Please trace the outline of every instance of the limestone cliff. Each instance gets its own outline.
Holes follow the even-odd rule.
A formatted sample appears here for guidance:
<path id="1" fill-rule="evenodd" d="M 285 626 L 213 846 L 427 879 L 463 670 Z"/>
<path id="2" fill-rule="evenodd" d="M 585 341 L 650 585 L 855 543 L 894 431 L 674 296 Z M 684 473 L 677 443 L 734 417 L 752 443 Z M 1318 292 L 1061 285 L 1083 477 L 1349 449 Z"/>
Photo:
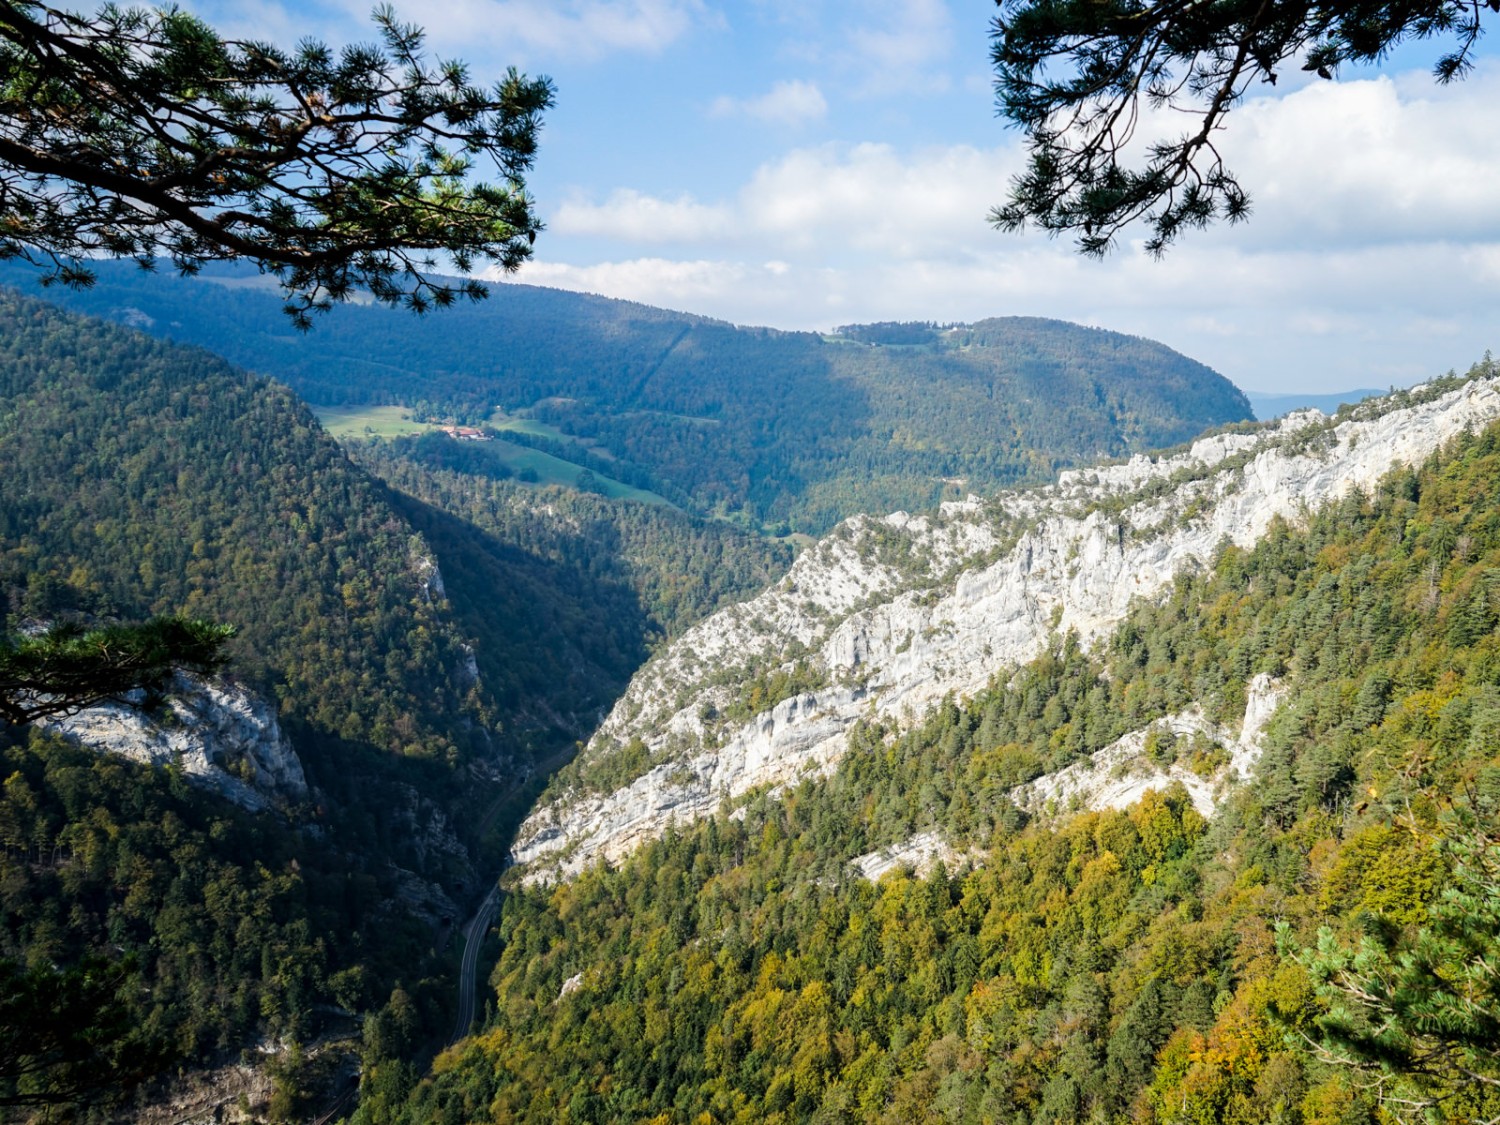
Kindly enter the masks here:
<path id="1" fill-rule="evenodd" d="M 851 724 L 862 715 L 916 718 L 947 694 L 972 695 L 1000 673 L 1037 655 L 1056 632 L 1073 630 L 1088 645 L 1121 621 L 1133 599 L 1158 597 L 1183 569 L 1204 565 L 1226 542 L 1248 547 L 1278 519 L 1294 521 L 1355 489 L 1369 489 L 1394 466 L 1418 463 L 1462 431 L 1500 419 L 1500 379 L 1447 380 L 1370 402 L 1331 419 L 1315 411 L 1207 437 L 1176 454 L 1062 474 L 1053 486 L 946 505 L 932 516 L 854 517 L 802 555 L 778 585 L 699 624 L 643 667 L 586 748 L 570 786 L 562 787 L 523 824 L 513 856 L 539 878 L 566 876 L 601 858 L 613 861 L 672 823 L 709 814 L 724 800 L 758 787 L 783 785 L 836 764 Z"/>
<path id="2" fill-rule="evenodd" d="M 1286 686 L 1261 673 L 1247 685 L 1247 705 L 1238 730 L 1225 729 L 1207 718 L 1200 703 L 1127 734 L 1083 761 L 1010 791 L 1013 802 L 1035 815 L 1062 814 L 1078 808 L 1125 808 L 1137 802 L 1149 789 L 1162 790 L 1181 783 L 1201 816 L 1212 816 L 1226 787 L 1247 780 L 1262 751 L 1261 738 L 1267 723 L 1287 693 Z M 1187 754 L 1164 755 L 1152 752 L 1152 743 L 1181 744 Z"/>
<path id="3" fill-rule="evenodd" d="M 280 728 L 273 705 L 241 686 L 180 673 L 173 678 L 162 706 L 151 711 L 114 703 L 97 705 L 73 714 L 44 720 L 42 725 L 84 745 L 150 765 L 179 767 L 188 781 L 216 792 L 251 811 L 294 803 L 307 798 L 308 790 L 301 762 Z"/>

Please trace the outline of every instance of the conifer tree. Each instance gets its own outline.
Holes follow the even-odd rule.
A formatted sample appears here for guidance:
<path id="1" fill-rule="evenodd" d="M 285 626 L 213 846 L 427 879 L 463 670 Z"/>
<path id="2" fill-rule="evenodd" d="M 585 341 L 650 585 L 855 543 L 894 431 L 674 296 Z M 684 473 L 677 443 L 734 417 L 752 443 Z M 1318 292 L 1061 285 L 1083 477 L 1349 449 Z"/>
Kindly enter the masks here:
<path id="1" fill-rule="evenodd" d="M 551 82 L 510 71 L 490 89 L 472 83 L 465 63 L 425 57 L 421 28 L 399 22 L 388 5 L 374 11 L 380 42 L 334 50 L 309 38 L 288 52 L 266 43 L 227 39 L 182 10 L 105 7 L 89 17 L 32 0 L 0 0 L 0 258 L 25 258 L 50 267 L 49 279 L 78 287 L 90 284 L 89 257 L 133 258 L 149 269 L 161 257 L 188 275 L 215 261 L 251 261 L 280 280 L 293 321 L 306 328 L 309 314 L 364 290 L 383 303 L 418 311 L 485 294 L 479 282 L 442 279 L 433 272 L 445 256 L 462 272 L 485 260 L 512 271 L 527 257 L 540 226 L 525 188 L 542 114 L 554 100 Z M 499 183 L 470 182 L 480 161 L 494 163 Z"/>
<path id="2" fill-rule="evenodd" d="M 1145 249 L 1160 255 L 1183 229 L 1201 228 L 1217 218 L 1240 222 L 1250 214 L 1250 197 L 1225 162 L 1219 148 L 1225 115 L 1258 83 L 1274 84 L 1288 65 L 1331 79 L 1343 64 L 1374 64 L 1403 42 L 1437 38 L 1449 42 L 1433 69 L 1442 84 L 1462 77 L 1472 68 L 1474 48 L 1500 0 L 1376 0 L 1275 3 L 1261 0 L 999 0 L 991 39 L 999 114 L 1026 134 L 1029 164 L 1013 181 L 1010 199 L 990 213 L 995 226 L 1012 231 L 1031 223 L 1050 233 L 1075 235 L 1081 253 L 1102 256 L 1128 225 L 1141 220 L 1150 231 Z M 1165 107 L 1190 125 L 1180 136 L 1146 137 L 1143 115 Z M 1126 165 L 1131 147 L 1146 154 L 1140 168 Z"/>

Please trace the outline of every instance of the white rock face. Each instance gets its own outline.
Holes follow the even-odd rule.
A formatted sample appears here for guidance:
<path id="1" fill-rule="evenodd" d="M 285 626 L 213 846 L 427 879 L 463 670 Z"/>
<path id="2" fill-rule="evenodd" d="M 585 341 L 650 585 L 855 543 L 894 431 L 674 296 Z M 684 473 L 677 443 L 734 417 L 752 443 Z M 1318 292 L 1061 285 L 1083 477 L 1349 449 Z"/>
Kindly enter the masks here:
<path id="1" fill-rule="evenodd" d="M 102 704 L 70 715 L 43 720 L 40 725 L 81 744 L 158 767 L 178 763 L 188 781 L 217 792 L 242 807 L 257 810 L 306 798 L 307 786 L 300 760 L 281 730 L 273 706 L 239 685 L 214 682 L 180 673 L 171 681 L 165 711 L 156 717 L 119 704 Z"/>
<path id="2" fill-rule="evenodd" d="M 1012 802 L 1036 817 L 1063 817 L 1086 810 L 1125 809 L 1139 801 L 1150 790 L 1164 790 L 1182 783 L 1198 813 L 1208 819 L 1231 788 L 1247 780 L 1262 751 L 1261 739 L 1267 722 L 1288 693 L 1286 685 L 1260 673 L 1247 686 L 1247 701 L 1243 720 L 1237 729 L 1226 728 L 1208 720 L 1200 703 L 1123 736 L 1088 759 L 1009 791 Z M 951 867 L 980 858 L 959 853 L 936 832 L 922 832 L 909 839 L 849 861 L 864 877 L 874 882 L 896 868 L 911 867 L 919 876 L 929 873 L 939 860 Z M 1198 739 L 1229 755 L 1227 762 L 1199 774 L 1179 760 L 1164 768 L 1145 755 L 1147 743 L 1152 733 L 1190 740 Z"/>
<path id="3" fill-rule="evenodd" d="M 589 744 L 583 761 L 604 757 L 637 736 L 647 744 L 655 768 L 613 793 L 564 792 L 523 824 L 513 858 L 533 865 L 533 880 L 568 876 L 601 858 L 612 862 L 672 824 L 708 815 L 726 798 L 830 769 L 844 752 L 846 730 L 863 714 L 913 721 L 947 695 L 972 696 L 996 674 L 1037 656 L 1055 632 L 1075 631 L 1086 645 L 1119 624 L 1134 599 L 1159 597 L 1180 572 L 1206 564 L 1226 542 L 1248 548 L 1279 518 L 1294 522 L 1357 488 L 1369 491 L 1393 466 L 1418 464 L 1464 430 L 1481 428 L 1500 417 L 1500 379 L 1476 378 L 1444 393 L 1412 391 L 1400 407 L 1374 399 L 1335 425 L 1317 411 L 1304 411 L 1253 432 L 1208 436 L 1177 456 L 1063 473 L 1055 486 L 946 505 L 934 516 L 853 517 L 800 557 L 778 585 L 699 624 L 643 667 Z M 727 723 L 721 716 L 743 714 L 746 673 L 800 667 L 824 684 L 756 716 Z"/>
<path id="4" fill-rule="evenodd" d="M 408 545 L 408 554 L 411 570 L 419 584 L 423 598 L 429 602 L 442 600 L 446 598 L 445 584 L 437 561 L 430 552 L 421 536 L 413 535 Z"/>
<path id="5" fill-rule="evenodd" d="M 958 868 L 967 857 L 957 852 L 937 833 L 924 831 L 903 842 L 853 859 L 850 863 L 864 879 L 875 882 L 891 871 L 909 867 L 920 877 L 930 873 L 939 861 L 952 868 Z"/>
<path id="6" fill-rule="evenodd" d="M 1245 715 L 1238 731 L 1228 730 L 1208 720 L 1199 704 L 1125 735 L 1088 759 L 1010 791 L 1014 804 L 1034 814 L 1065 813 L 1076 810 L 1124 809 L 1138 801 L 1149 790 L 1162 790 L 1181 782 L 1198 812 L 1206 818 L 1212 816 L 1230 786 L 1247 779 L 1261 752 L 1261 738 L 1266 723 L 1287 693 L 1284 685 L 1261 673 L 1249 683 Z M 1230 759 L 1222 766 L 1199 774 L 1180 761 L 1162 769 L 1145 755 L 1147 740 L 1154 732 L 1191 740 L 1196 736 L 1228 753 Z"/>

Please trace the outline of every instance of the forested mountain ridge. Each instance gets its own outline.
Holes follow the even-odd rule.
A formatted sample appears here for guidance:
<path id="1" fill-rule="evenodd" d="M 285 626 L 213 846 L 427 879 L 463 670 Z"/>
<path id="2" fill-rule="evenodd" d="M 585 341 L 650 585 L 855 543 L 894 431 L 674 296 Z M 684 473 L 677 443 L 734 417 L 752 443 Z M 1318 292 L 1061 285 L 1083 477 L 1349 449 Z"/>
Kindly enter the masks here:
<path id="1" fill-rule="evenodd" d="M 512 883 L 501 913 L 495 1013 L 484 1031 L 445 1056 L 405 1104 L 371 1101 L 360 1112 L 367 1122 L 944 1122 L 1361 1125 L 1494 1119 L 1500 1066 L 1495 1040 L 1500 787 L 1500 435 L 1493 364 L 1390 402 L 1282 433 L 1282 446 L 1239 461 L 1247 477 L 1278 459 L 1334 476 L 1382 422 L 1414 439 L 1392 466 L 1322 507 L 1273 516 L 1252 545 L 1225 543 L 1084 643 L 1066 625 L 1020 665 L 987 662 L 994 678 L 968 699 L 946 699 L 918 720 L 870 715 L 852 727 L 836 768 L 725 802 L 699 823 L 681 823 L 610 867 L 599 863 L 552 887 Z M 1087 758 L 1136 731 L 1145 769 L 1213 777 L 1230 755 L 1212 739 L 1162 737 L 1160 724 L 1197 708 L 1206 723 L 1233 730 L 1268 683 L 1279 705 L 1259 726 L 1253 783 L 1223 790 L 1208 820 L 1170 783 L 1121 810 L 1050 809 L 1035 821 L 1010 799 L 1017 786 Z M 866 881 L 854 861 L 920 835 L 941 839 L 948 862 Z M 1142 466 L 1099 471 L 1096 514 L 1117 522 L 1140 497 Z M 1457 422 L 1431 447 L 1434 427 L 1407 425 L 1425 409 Z M 1158 485 L 1157 500 L 1206 477 L 1197 473 Z"/>
<path id="2" fill-rule="evenodd" d="M 125 1080 L 149 1078 L 162 1066 L 199 1065 L 265 1039 L 304 1040 L 334 1021 L 380 1010 L 399 985 L 415 1031 L 431 1016 L 434 927 L 473 868 L 472 841 L 456 838 L 443 812 L 469 784 L 469 762 L 505 769 L 496 705 L 472 673 L 470 644 L 447 604 L 433 550 L 400 515 L 383 486 L 350 463 L 295 395 L 216 358 L 3 291 L 0 309 L 0 595 L 7 634 L 55 621 L 137 621 L 154 614 L 191 614 L 238 628 L 227 649 L 232 677 L 273 704 L 245 701 L 246 714 L 277 714 L 294 750 L 223 765 L 253 773 L 272 765 L 288 770 L 277 811 L 254 815 L 190 784 L 202 778 L 184 762 L 147 767 L 94 751 L 123 733 L 102 716 L 74 743 L 38 729 L 0 727 L 0 863 L 5 921 L 0 959 L 9 987 L 49 996 L 46 1031 L 39 1010 L 23 1014 L 14 1067 L 0 1072 L 0 1098 L 44 1096 L 66 1087 L 53 1035 L 80 1050 L 95 1094 L 123 1095 Z M 168 702 L 151 717 L 170 731 L 199 720 Z M 275 720 L 263 717 L 268 739 L 278 743 Z M 115 1055 L 137 1062 L 115 1071 Z"/>
<path id="3" fill-rule="evenodd" d="M 351 465 L 296 397 L 205 352 L 163 344 L 133 332 L 76 317 L 35 301 L 0 291 L 0 399 L 4 405 L 0 460 L 7 486 L 0 495 L 0 572 L 16 618 L 51 618 L 71 610 L 137 620 L 156 613 L 179 613 L 236 623 L 240 631 L 231 649 L 235 674 L 275 698 L 286 722 L 317 737 L 367 743 L 382 751 L 441 760 L 467 751 L 463 639 L 448 619 L 433 586 L 436 565 L 429 548 L 392 510 L 379 484 Z"/>
<path id="4" fill-rule="evenodd" d="M 58 1017 L 84 1046 L 107 1033 L 144 1079 L 162 1064 L 201 1066 L 264 1038 L 294 1043 L 350 1023 L 367 1067 L 403 1068 L 434 1028 L 448 1028 L 450 983 L 434 949 L 499 853 L 483 832 L 492 801 L 539 759 L 584 736 L 656 640 L 782 572 L 790 548 L 673 511 L 444 470 L 455 443 L 381 444 L 358 466 L 288 390 L 204 353 L 0 291 L 0 627 L 12 634 L 52 621 L 135 621 L 156 613 L 191 614 L 237 627 L 227 650 L 232 685 L 177 691 L 143 716 L 101 707 L 46 731 L 0 727 L 0 865 L 6 921 L 0 968 L 57 999 Z M 299 1095 L 322 1087 L 275 1058 L 282 1119 L 308 1108 Z M 237 724 L 261 744 L 231 747 L 213 742 Z M 196 785 L 205 782 L 250 807 L 278 810 L 257 816 Z M 130 748 L 155 769 L 94 752 Z M 0 1062 L 0 1103 L 17 1092 Z M 61 1084 L 55 1065 L 32 1081 Z"/>
<path id="5" fill-rule="evenodd" d="M 999 668 L 1029 661 L 1059 629 L 1089 642 L 1116 626 L 1136 598 L 1154 596 L 1185 569 L 1205 565 L 1226 542 L 1249 548 L 1276 519 L 1290 519 L 1373 483 L 1394 463 L 1413 463 L 1462 431 L 1500 417 L 1500 387 L 1487 371 L 1455 386 L 1446 380 L 1349 410 L 1332 420 L 1312 411 L 1273 425 L 1243 428 L 1200 439 L 1177 455 L 1061 474 L 1058 485 L 945 505 L 934 517 L 855 517 L 801 557 L 777 587 L 702 622 L 640 671 L 591 742 L 520 831 L 518 860 L 558 863 L 574 874 L 602 856 L 613 861 L 670 824 L 710 814 L 722 799 L 829 768 L 844 751 L 850 726 L 865 717 L 921 716 L 950 694 L 973 695 Z"/>
<path id="6" fill-rule="evenodd" d="M 611 458 L 620 479 L 669 497 L 700 515 L 732 516 L 749 527 L 820 533 L 855 511 L 927 508 L 963 492 L 1049 478 L 1058 468 L 1179 443 L 1209 427 L 1252 417 L 1245 396 L 1215 372 L 1152 341 L 1036 318 L 1001 318 L 959 327 L 903 326 L 895 344 L 876 326 L 850 326 L 834 337 L 743 327 L 621 301 L 515 284 L 493 285 L 489 300 L 421 320 L 376 307 L 340 307 L 305 335 L 289 331 L 278 299 L 252 274 L 222 272 L 194 280 L 144 273 L 129 264 L 103 262 L 89 291 L 49 294 L 67 306 L 211 349 L 246 367 L 281 380 L 318 405 L 405 404 L 427 418 L 481 424 L 498 412 L 506 436 L 574 459 Z M 4 267 L 0 277 L 23 287 L 33 280 L 22 268 Z"/>

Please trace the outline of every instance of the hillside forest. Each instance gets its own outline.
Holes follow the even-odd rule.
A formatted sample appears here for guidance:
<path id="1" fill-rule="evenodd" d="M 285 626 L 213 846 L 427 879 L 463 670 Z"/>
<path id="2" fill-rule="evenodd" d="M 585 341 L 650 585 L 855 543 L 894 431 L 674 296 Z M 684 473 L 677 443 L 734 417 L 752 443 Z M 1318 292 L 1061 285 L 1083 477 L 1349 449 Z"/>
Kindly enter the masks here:
<path id="1" fill-rule="evenodd" d="M 172 613 L 233 625 L 228 675 L 273 702 L 310 783 L 307 801 L 256 815 L 187 784 L 185 776 L 85 750 L 40 728 L 0 728 L 5 927 L 0 964 L 18 992 L 7 1023 L 13 1069 L 0 1064 L 0 1108 L 63 1099 L 118 1101 L 146 1077 L 235 1060 L 254 1042 L 334 1037 L 363 1051 L 364 1023 L 395 1003 L 401 1034 L 370 1025 L 382 1052 L 417 1053 L 451 1020 L 447 943 L 482 871 L 497 871 L 510 800 L 535 759 L 563 751 L 620 688 L 653 643 L 728 599 L 772 580 L 789 559 L 789 546 L 659 507 L 473 478 L 468 491 L 437 466 L 387 450 L 382 467 L 405 491 L 353 464 L 295 395 L 213 357 L 8 294 L 0 295 L 0 597 L 8 636 L 56 622 L 130 622 Z M 277 1112 L 288 1120 L 305 1108 L 292 1067 Z M 37 995 L 57 1011 L 55 1052 L 39 1035 Z M 115 1043 L 117 1066 L 97 1066 L 98 1043 Z"/>
<path id="2" fill-rule="evenodd" d="M 404 1102 L 370 1100 L 360 1121 L 1301 1122 L 1488 1121 L 1500 1111 L 1496 976 L 1500 712 L 1500 494 L 1500 428 L 1491 427 L 1295 526 L 1282 522 L 1252 550 L 1225 548 L 1207 572 L 1184 575 L 1161 604 L 1140 604 L 1103 647 L 1086 652 L 1069 636 L 971 701 L 953 701 L 910 729 L 861 726 L 833 777 L 758 797 L 558 886 L 511 885 L 502 910 L 493 1017 L 482 1032 L 444 1055 Z M 1237 723 L 1249 679 L 1263 673 L 1294 687 L 1271 724 L 1253 782 L 1225 793 L 1210 820 L 1177 787 L 1118 811 L 1021 813 L 1006 791 L 1195 702 L 1221 723 Z M 897 870 L 872 884 L 849 861 L 919 832 L 940 833 L 953 857 L 927 870 Z M 1214 769 L 1215 747 L 1162 739 L 1151 752 Z"/>
<path id="3" fill-rule="evenodd" d="M 458 443 L 434 431 L 391 440 L 354 436 L 334 444 L 298 395 L 204 351 L 72 315 L 18 294 L 3 296 L 0 374 L 0 578 L 7 636 L 62 622 L 89 625 L 179 615 L 234 627 L 225 651 L 231 678 L 272 701 L 310 784 L 306 801 L 257 815 L 196 787 L 182 773 L 93 754 L 40 727 L 4 730 L 3 868 L 7 924 L 0 961 L 12 989 L 10 1064 L 0 1067 L 0 1104 L 108 1116 L 158 1096 L 163 1076 L 231 1064 L 257 1041 L 297 1045 L 274 1070 L 269 1117 L 287 1121 L 310 1109 L 354 1060 L 370 1082 L 409 1086 L 448 1022 L 457 922 L 499 864 L 508 828 L 525 809 L 533 765 L 566 754 L 654 647 L 721 605 L 772 583 L 790 562 L 794 540 L 753 533 L 746 518 L 714 519 L 698 478 L 666 479 L 657 451 L 629 465 L 606 446 L 529 417 L 512 446 L 663 490 L 631 501 L 583 481 L 529 481 L 492 455 L 495 443 Z M 172 317 L 211 335 L 224 327 L 206 314 L 193 322 L 189 297 L 223 299 L 247 327 L 233 338 L 262 356 L 277 350 L 253 332 L 266 295 L 217 283 L 176 282 Z M 716 454 L 742 484 L 758 474 L 749 451 L 764 446 L 744 403 L 776 400 L 742 392 L 734 440 Z M 799 381 L 751 334 L 716 326 L 718 355 L 757 355 L 757 378 Z M 1227 383 L 1177 357 L 1210 396 L 1167 427 L 1195 428 L 1191 413 L 1219 395 L 1231 418 L 1244 412 Z M 532 318 L 553 299 L 555 320 L 587 321 L 572 297 L 517 290 L 532 300 L 510 316 Z M 442 420 L 466 417 L 458 377 L 426 381 L 444 395 Z M 1143 394 L 1171 410 L 1144 341 Z M 154 279 L 106 270 L 95 298 Z M 669 315 L 603 302 L 616 320 L 653 322 Z M 1023 439 L 1027 463 L 1051 463 L 1041 434 Z M 381 332 L 410 346 L 407 320 L 387 314 Z M 721 385 L 740 379 L 711 357 L 697 361 Z M 903 485 L 926 497 L 949 487 L 908 474 Z M 837 351 L 840 346 L 797 337 L 796 348 Z M 54 1018 L 43 1029 L 35 1015 L 41 995 Z M 526 362 L 568 369 L 536 353 Z M 334 332 L 309 338 L 345 347 Z"/>
<path id="4" fill-rule="evenodd" d="M 820 535 L 854 512 L 931 507 L 941 499 L 1049 477 L 1060 467 L 1172 445 L 1212 426 L 1253 417 L 1243 393 L 1213 371 L 1153 341 L 1037 318 L 997 318 L 970 325 L 847 326 L 831 336 L 742 327 L 631 303 L 516 284 L 492 285 L 490 299 L 446 310 L 441 318 L 402 317 L 377 306 L 344 306 L 305 335 L 289 329 L 276 291 L 252 271 L 214 268 L 191 280 L 143 272 L 129 263 L 99 263 L 97 283 L 87 290 L 46 294 L 66 307 L 212 351 L 281 382 L 320 408 L 402 405 L 418 420 L 497 428 L 487 454 L 538 451 L 606 479 L 650 493 L 695 515 L 724 517 L 749 530 Z M 0 281 L 36 291 L 35 279 L 19 266 L 0 267 Z"/>

